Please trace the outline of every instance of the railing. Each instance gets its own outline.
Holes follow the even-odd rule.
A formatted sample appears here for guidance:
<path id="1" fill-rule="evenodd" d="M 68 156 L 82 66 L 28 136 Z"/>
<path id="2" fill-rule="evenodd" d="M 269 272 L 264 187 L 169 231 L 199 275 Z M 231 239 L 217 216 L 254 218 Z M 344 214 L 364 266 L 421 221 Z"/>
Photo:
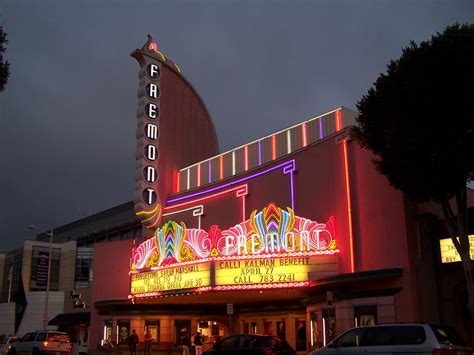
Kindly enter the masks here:
<path id="1" fill-rule="evenodd" d="M 269 162 L 278 159 L 306 146 L 323 139 L 349 125 L 354 124 L 357 113 L 346 108 L 341 107 L 293 126 L 256 140 L 179 170 L 177 180 L 177 192 L 181 192 L 207 185 L 252 169 Z"/>

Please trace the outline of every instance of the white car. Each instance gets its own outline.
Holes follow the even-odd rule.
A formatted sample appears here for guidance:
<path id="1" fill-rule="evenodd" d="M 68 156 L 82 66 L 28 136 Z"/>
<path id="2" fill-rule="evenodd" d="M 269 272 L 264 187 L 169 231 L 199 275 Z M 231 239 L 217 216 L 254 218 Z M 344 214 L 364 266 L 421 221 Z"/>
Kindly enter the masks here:
<path id="1" fill-rule="evenodd" d="M 11 348 L 11 346 L 12 344 L 20 339 L 19 337 L 11 336 L 5 336 L 5 335 L 0 337 L 0 355 L 5 355 L 9 353 Z"/>
<path id="2" fill-rule="evenodd" d="M 326 346 L 318 350 L 311 353 L 316 355 L 321 354 L 341 355 L 352 354 L 388 354 L 412 354 L 447 355 L 473 355 L 472 349 L 468 347 L 464 341 L 456 334 L 452 328 L 444 326 L 412 323 L 414 324 L 387 324 L 364 327 L 353 328 L 340 335 Z"/>
<path id="3" fill-rule="evenodd" d="M 27 333 L 18 341 L 12 344 L 9 355 L 38 355 L 42 354 L 65 355 L 69 354 L 71 352 L 72 346 L 68 335 L 64 332 L 52 331 L 36 331 Z"/>

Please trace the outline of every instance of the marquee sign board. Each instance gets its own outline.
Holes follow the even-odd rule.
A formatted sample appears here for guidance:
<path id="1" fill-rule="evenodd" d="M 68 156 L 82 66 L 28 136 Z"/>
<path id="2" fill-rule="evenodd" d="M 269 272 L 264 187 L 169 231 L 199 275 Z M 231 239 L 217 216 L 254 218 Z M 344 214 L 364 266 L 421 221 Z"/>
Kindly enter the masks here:
<path id="1" fill-rule="evenodd" d="M 189 228 L 183 223 L 169 221 L 150 238 L 132 250 L 131 269 L 131 293 L 129 298 L 156 296 L 162 292 L 185 289 L 204 290 L 237 288 L 274 287 L 297 287 L 308 286 L 310 271 L 313 275 L 337 272 L 336 245 L 333 217 L 325 223 L 320 223 L 295 215 L 291 208 L 281 209 L 272 203 L 260 211 L 253 211 L 249 219 L 226 230 L 220 230 L 218 226 L 211 226 L 209 231 Z M 178 270 L 189 270 L 182 273 Z"/>
<path id="2" fill-rule="evenodd" d="M 131 294 L 142 293 L 147 293 L 159 291 L 165 291 L 210 286 L 210 263 L 206 263 L 177 267 L 135 274 L 131 274 Z"/>
<path id="3" fill-rule="evenodd" d="M 440 244 L 441 262 L 444 263 L 460 262 L 461 259 L 451 239 L 452 238 L 440 239 Z M 469 235 L 470 249 L 471 260 L 474 260 L 474 235 Z"/>
<path id="4" fill-rule="evenodd" d="M 261 283 L 275 283 L 298 282 L 309 281 L 308 272 L 316 272 L 320 273 L 337 271 L 337 259 L 333 256 L 320 256 L 316 257 L 270 258 L 262 259 L 227 261 L 215 262 L 215 286 L 228 285 L 247 285 Z"/>

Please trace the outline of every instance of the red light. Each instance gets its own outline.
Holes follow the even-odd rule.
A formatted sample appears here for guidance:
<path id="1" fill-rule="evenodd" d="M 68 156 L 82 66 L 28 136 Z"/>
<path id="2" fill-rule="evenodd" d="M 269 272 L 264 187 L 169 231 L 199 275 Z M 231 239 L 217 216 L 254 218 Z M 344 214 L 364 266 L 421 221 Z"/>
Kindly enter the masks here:
<path id="1" fill-rule="evenodd" d="M 306 147 L 307 145 L 307 130 L 306 123 L 303 123 L 302 128 L 302 141 L 303 147 Z"/>
<path id="2" fill-rule="evenodd" d="M 176 187 L 175 192 L 179 192 L 180 190 L 180 172 L 178 171 L 176 175 Z"/>

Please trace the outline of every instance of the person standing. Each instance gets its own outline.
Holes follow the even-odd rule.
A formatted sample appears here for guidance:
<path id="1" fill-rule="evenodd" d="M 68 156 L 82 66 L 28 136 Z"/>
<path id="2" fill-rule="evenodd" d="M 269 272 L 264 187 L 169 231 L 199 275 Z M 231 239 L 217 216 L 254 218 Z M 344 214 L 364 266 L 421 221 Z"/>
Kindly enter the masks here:
<path id="1" fill-rule="evenodd" d="M 196 355 L 201 355 L 202 353 L 202 337 L 200 333 L 201 332 L 197 332 L 194 338 L 195 352 Z"/>
<path id="2" fill-rule="evenodd" d="M 181 337 L 181 343 L 183 350 L 183 355 L 190 355 L 190 340 L 186 333 L 184 333 Z"/>
<path id="3" fill-rule="evenodd" d="M 152 334 L 151 333 L 149 329 L 148 328 L 145 334 L 144 345 L 144 355 L 151 355 L 151 348 L 153 340 Z"/>
<path id="4" fill-rule="evenodd" d="M 136 333 L 135 329 L 133 329 L 131 334 L 128 340 L 129 347 L 130 351 L 130 355 L 137 355 L 137 347 L 139 342 L 139 338 L 137 334 Z"/>

